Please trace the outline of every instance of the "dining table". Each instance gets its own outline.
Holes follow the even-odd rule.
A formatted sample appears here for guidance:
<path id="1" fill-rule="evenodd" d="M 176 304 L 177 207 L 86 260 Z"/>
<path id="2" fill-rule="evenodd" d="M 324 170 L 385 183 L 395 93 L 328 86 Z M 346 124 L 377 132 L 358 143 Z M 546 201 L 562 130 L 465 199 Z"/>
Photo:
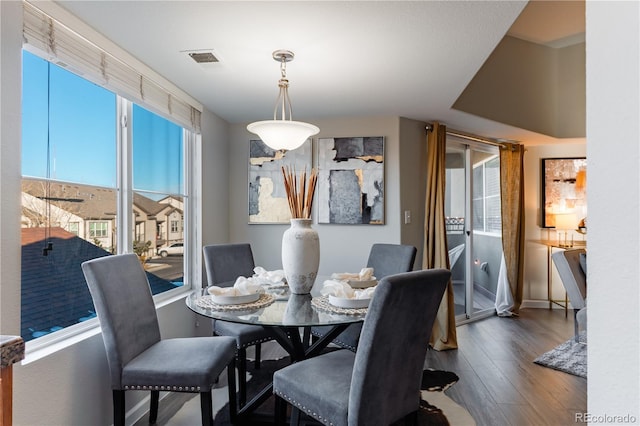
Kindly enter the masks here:
<path id="1" fill-rule="evenodd" d="M 364 320 L 368 308 L 348 308 L 335 306 L 330 303 L 328 297 L 321 294 L 323 282 L 330 277 L 318 276 L 309 294 L 291 294 L 285 284 L 266 287 L 264 292 L 257 301 L 241 304 L 219 304 L 214 302 L 206 287 L 192 292 L 186 298 L 186 306 L 197 314 L 219 321 L 226 321 L 236 323 L 258 325 L 263 327 L 271 333 L 274 338 L 289 355 L 291 363 L 319 355 L 329 343 L 350 325 Z M 272 395 L 272 383 L 269 383 L 244 405 L 238 409 L 237 416 L 239 420 L 245 419 Z M 327 331 L 322 337 L 311 339 L 310 327 L 326 326 Z"/>

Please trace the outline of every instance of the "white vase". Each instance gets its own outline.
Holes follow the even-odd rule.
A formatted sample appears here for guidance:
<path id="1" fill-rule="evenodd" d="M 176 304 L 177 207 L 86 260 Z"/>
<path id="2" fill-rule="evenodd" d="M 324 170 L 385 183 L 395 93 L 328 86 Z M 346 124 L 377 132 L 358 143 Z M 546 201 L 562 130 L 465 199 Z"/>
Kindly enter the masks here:
<path id="1" fill-rule="evenodd" d="M 283 324 L 299 325 L 303 323 L 312 323 L 317 322 L 317 313 L 313 308 L 311 303 L 312 297 L 310 294 L 291 294 L 286 305 L 283 316 Z"/>
<path id="2" fill-rule="evenodd" d="M 318 272 L 320 251 L 318 234 L 315 230 L 311 228 L 311 219 L 291 219 L 291 227 L 284 232 L 282 242 L 282 265 L 291 294 L 308 294 L 313 286 Z"/>

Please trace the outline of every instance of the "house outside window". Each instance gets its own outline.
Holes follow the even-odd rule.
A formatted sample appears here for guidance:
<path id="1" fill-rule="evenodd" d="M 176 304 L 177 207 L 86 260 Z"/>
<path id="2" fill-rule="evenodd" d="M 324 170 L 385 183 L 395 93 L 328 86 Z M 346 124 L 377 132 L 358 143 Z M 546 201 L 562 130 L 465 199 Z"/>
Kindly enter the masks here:
<path id="1" fill-rule="evenodd" d="M 172 233 L 176 233 L 180 231 L 179 223 L 180 222 L 176 220 L 172 220 L 171 223 L 171 231 Z"/>

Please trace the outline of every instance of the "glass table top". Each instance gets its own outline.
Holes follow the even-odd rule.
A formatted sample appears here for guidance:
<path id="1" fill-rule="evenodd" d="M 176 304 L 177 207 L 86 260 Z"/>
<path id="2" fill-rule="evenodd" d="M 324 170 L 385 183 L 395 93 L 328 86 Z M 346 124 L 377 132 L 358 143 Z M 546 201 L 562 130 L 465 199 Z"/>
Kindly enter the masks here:
<path id="1" fill-rule="evenodd" d="M 331 306 L 323 302 L 320 292 L 325 277 L 318 278 L 310 294 L 304 295 L 289 294 L 287 289 L 266 290 L 267 297 L 261 298 L 258 302 L 246 304 L 246 309 L 241 305 L 217 305 L 212 302 L 207 291 L 197 290 L 189 294 L 186 299 L 187 306 L 193 311 L 201 315 L 214 319 L 240 323 L 270 326 L 284 326 L 301 327 L 331 325 L 354 323 L 363 321 L 366 313 L 366 309 L 343 309 Z M 318 299 L 312 302 L 314 298 Z"/>

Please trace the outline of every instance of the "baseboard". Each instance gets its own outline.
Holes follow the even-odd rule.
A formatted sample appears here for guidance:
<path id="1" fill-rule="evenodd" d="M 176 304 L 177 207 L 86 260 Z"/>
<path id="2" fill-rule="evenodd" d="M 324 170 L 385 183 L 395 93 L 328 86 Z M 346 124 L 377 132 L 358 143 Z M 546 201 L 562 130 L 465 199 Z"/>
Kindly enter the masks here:
<path id="1" fill-rule="evenodd" d="M 495 301 L 496 297 L 496 295 L 489 290 L 480 285 L 476 283 L 474 283 L 474 292 L 478 293 L 491 300 Z"/>
<path id="2" fill-rule="evenodd" d="M 523 300 L 522 305 L 521 303 L 521 308 L 532 308 L 549 309 L 549 300 L 534 300 L 530 299 L 528 300 Z M 554 303 L 552 305 L 552 309 L 559 309 L 564 310 L 564 307 Z M 569 310 L 573 309 L 569 303 Z"/>
<path id="3" fill-rule="evenodd" d="M 135 425 L 141 420 L 146 417 L 148 417 L 150 405 L 150 392 L 145 392 L 146 394 L 141 400 L 126 413 L 125 425 Z M 183 393 L 175 392 L 160 392 L 159 403 L 159 418 L 163 411 L 176 412 L 181 405 L 184 404 L 185 398 Z M 188 394 L 192 397 L 194 394 Z M 176 407 L 172 407 L 174 403 Z"/>

